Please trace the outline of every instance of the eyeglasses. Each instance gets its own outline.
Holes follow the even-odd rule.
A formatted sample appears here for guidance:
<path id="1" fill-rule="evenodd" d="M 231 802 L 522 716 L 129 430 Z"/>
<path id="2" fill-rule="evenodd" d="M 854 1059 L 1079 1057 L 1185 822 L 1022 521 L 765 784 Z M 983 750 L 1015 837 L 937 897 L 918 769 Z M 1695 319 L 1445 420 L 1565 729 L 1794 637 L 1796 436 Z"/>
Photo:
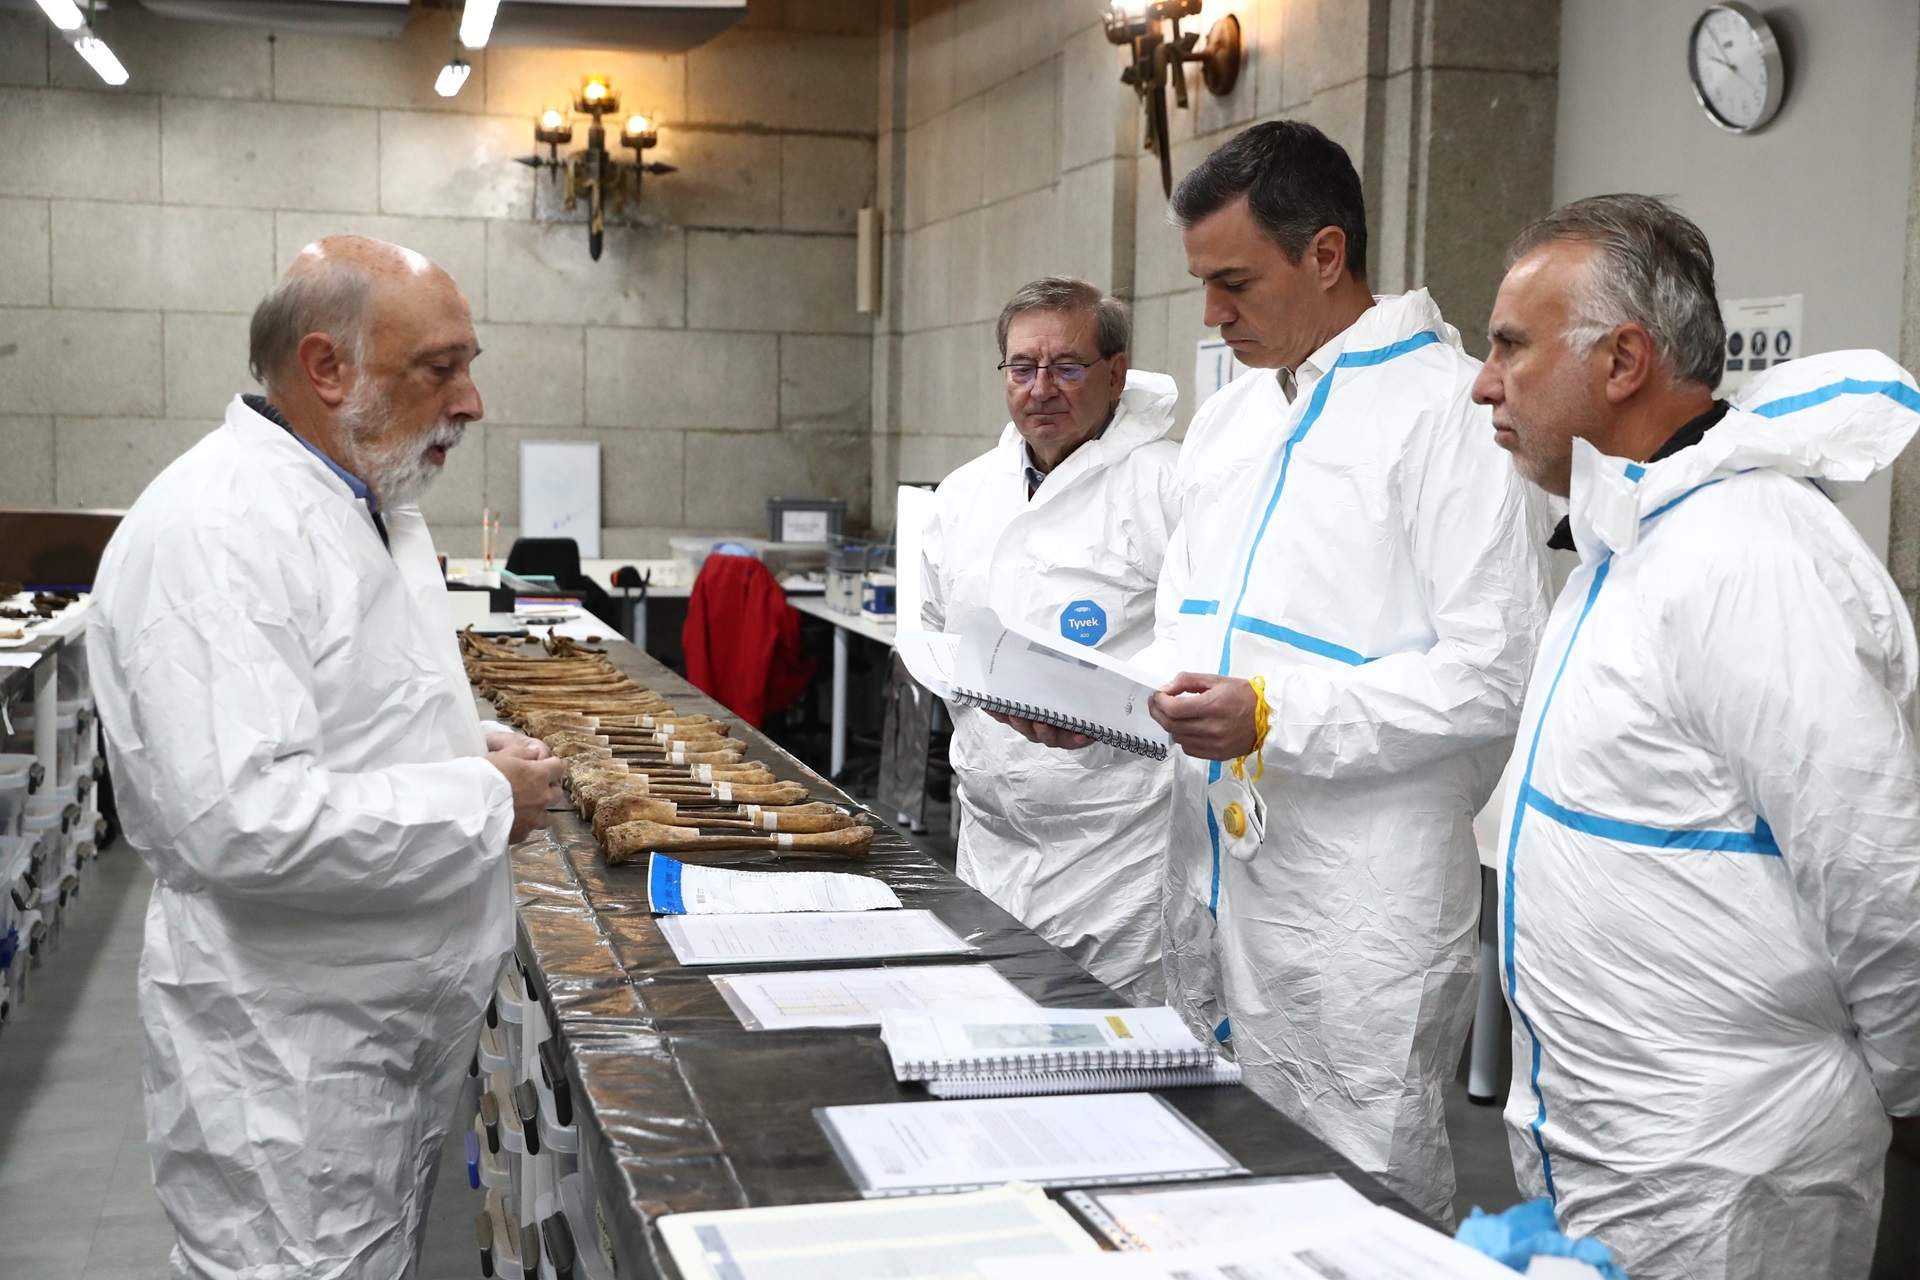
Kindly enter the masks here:
<path id="1" fill-rule="evenodd" d="M 1041 370 L 1050 372 L 1055 383 L 1062 387 L 1073 387 L 1079 385 L 1093 366 L 1106 361 L 1109 357 L 1104 356 L 1090 362 L 1075 360 L 1040 364 L 1024 361 L 1003 361 L 995 367 L 1004 372 L 1009 382 L 1018 386 L 1031 385 Z"/>

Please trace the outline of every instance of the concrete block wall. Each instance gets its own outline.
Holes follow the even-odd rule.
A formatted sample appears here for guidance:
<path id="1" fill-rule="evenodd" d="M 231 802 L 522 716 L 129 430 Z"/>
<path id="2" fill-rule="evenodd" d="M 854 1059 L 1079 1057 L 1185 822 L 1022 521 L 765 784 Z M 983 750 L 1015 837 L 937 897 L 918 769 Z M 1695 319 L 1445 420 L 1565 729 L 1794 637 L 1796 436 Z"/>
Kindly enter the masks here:
<path id="1" fill-rule="evenodd" d="M 771 494 L 841 496 L 863 524 L 869 493 L 871 320 L 854 312 L 854 216 L 874 195 L 880 0 L 756 0 L 740 27 L 682 56 L 500 47 L 477 53 L 464 91 L 450 102 L 431 93 L 432 74 L 454 46 L 449 19 L 392 42 L 163 20 L 127 4 L 102 16 L 102 29 L 133 74 L 127 89 L 107 91 L 36 13 L 0 12 L 0 504 L 125 507 L 167 461 L 214 426 L 232 394 L 246 389 L 246 325 L 253 305 L 303 245 L 328 232 L 359 232 L 404 243 L 443 263 L 469 295 L 485 352 L 475 371 L 487 409 L 423 504 L 444 551 L 477 554 L 482 506 L 500 513 L 509 538 L 518 517 L 518 443 L 527 438 L 601 441 L 606 555 L 664 555 L 670 534 L 685 530 L 761 530 Z M 536 177 L 512 159 L 532 151 L 531 119 L 590 73 L 610 75 L 627 108 L 647 110 L 663 123 L 660 157 L 681 172 L 648 180 L 638 227 L 609 227 L 603 259 L 590 261 L 582 224 L 535 216 Z"/>
<path id="2" fill-rule="evenodd" d="M 891 205 L 890 274 L 897 278 L 875 345 L 874 519 L 884 524 L 894 481 L 937 478 L 989 446 L 1006 419 L 990 325 L 1000 302 L 1023 280 L 1054 271 L 1081 274 L 1134 301 L 1134 365 L 1170 373 L 1179 385 L 1182 426 L 1195 408 L 1195 342 L 1210 335 L 1177 232 L 1168 223 L 1157 158 L 1140 149 L 1144 117 L 1132 90 L 1118 80 L 1125 55 L 1103 37 L 1100 3 L 1062 0 L 1044 17 L 1021 5 L 1023 44 L 1006 35 L 1008 0 L 897 0 L 882 50 L 881 194 Z M 1479 351 L 1510 234 L 1550 205 L 1558 9 L 1556 0 L 1208 0 L 1192 31 L 1231 13 L 1240 21 L 1244 58 L 1234 92 L 1217 98 L 1189 71 L 1190 109 L 1170 105 L 1174 181 L 1232 134 L 1262 119 L 1309 119 L 1350 150 L 1367 191 L 1372 238 L 1370 280 L 1380 293 L 1428 285 L 1472 348 Z"/>

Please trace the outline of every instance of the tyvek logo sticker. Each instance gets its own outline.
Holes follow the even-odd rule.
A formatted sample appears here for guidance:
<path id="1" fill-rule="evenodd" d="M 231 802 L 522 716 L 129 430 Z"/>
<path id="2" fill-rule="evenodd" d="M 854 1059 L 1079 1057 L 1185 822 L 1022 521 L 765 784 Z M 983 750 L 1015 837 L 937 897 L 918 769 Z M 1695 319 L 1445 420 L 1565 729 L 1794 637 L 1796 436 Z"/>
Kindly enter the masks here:
<path id="1" fill-rule="evenodd" d="M 1091 600 L 1082 599 L 1071 602 L 1063 609 L 1060 618 L 1060 629 L 1063 636 L 1071 641 L 1091 647 L 1097 645 L 1106 635 L 1108 624 L 1107 616 L 1103 608 Z"/>

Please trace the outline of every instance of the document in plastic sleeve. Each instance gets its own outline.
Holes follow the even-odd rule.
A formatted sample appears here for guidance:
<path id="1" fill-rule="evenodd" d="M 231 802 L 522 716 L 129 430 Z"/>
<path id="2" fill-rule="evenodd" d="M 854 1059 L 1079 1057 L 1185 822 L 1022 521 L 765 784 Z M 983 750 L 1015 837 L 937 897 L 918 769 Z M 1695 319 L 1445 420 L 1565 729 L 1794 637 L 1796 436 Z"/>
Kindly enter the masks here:
<path id="1" fill-rule="evenodd" d="M 1032 1005 L 1032 1001 L 989 964 L 966 964 L 715 975 L 710 979 L 747 1030 L 758 1030 L 879 1025 L 884 1012 L 903 1010 L 931 1011 L 988 1002 Z"/>
<path id="2" fill-rule="evenodd" d="M 1099 1247 L 1067 1214 L 1034 1187 L 1004 1187 L 986 1191 L 885 1202 L 860 1201 L 672 1214 L 659 1219 L 660 1234 L 684 1280 L 843 1280 L 847 1277 L 912 1277 L 918 1280 L 979 1280 L 981 1263 L 993 1258 L 1059 1259 L 1098 1253 Z"/>
<path id="3" fill-rule="evenodd" d="M 1515 1273 L 1486 1256 L 1387 1208 L 1371 1208 L 1366 1212 L 1203 1247 L 1156 1252 L 1124 1252 L 1068 1259 L 1013 1259 L 982 1262 L 980 1272 L 988 1280 L 1030 1280 L 1038 1274 L 1049 1280 L 1513 1280 Z"/>
<path id="4" fill-rule="evenodd" d="M 1164 1100 L 1147 1092 L 877 1104 L 820 1108 L 815 1114 L 855 1184 L 866 1198 L 976 1189 L 1017 1181 L 1052 1187 L 1191 1180 L 1246 1173 L 1246 1169 Z"/>
<path id="5" fill-rule="evenodd" d="M 1307 1177 L 1162 1188 L 1135 1188 L 1068 1192 L 1065 1201 L 1118 1248 L 1164 1251 L 1257 1236 L 1283 1229 L 1369 1212 L 1372 1204 L 1338 1177 Z"/>
<path id="6" fill-rule="evenodd" d="M 650 855 L 648 881 L 649 909 L 656 914 L 757 914 L 787 912 L 862 911 L 900 908 L 899 898 L 890 887 L 876 879 L 844 873 L 787 871 L 751 872 L 686 864 L 657 852 Z"/>
<path id="7" fill-rule="evenodd" d="M 658 924 L 680 963 L 687 966 L 791 964 L 868 960 L 909 956 L 966 954 L 977 950 L 926 909 L 879 912 L 798 912 L 740 915 L 666 916 Z"/>

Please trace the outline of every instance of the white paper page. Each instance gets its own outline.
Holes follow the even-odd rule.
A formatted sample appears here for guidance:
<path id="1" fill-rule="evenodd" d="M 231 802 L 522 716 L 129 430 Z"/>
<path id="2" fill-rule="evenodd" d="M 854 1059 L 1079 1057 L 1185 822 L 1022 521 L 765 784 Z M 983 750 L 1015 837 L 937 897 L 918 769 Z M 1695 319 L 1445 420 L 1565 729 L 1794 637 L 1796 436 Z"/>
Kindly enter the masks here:
<path id="1" fill-rule="evenodd" d="M 986 1280 L 1031 1280 L 1037 1273 L 1051 1280 L 1513 1280 L 1514 1273 L 1485 1255 L 1387 1209 L 1374 1207 L 1369 1212 L 1202 1248 L 1152 1253 L 1128 1252 L 1065 1260 L 998 1260 L 980 1265 Z"/>
<path id="2" fill-rule="evenodd" d="M 1159 683 L 1151 674 L 1088 648 L 1003 623 L 991 609 L 971 611 L 959 621 L 960 642 L 954 681 L 955 688 L 983 693 L 1008 704 L 1032 706 L 1062 717 L 1091 723 L 1165 747 L 1170 741 L 1165 730 L 1151 717 L 1147 705 Z"/>
<path id="3" fill-rule="evenodd" d="M 886 1013 L 881 1028 L 898 1079 L 905 1081 L 990 1072 L 1199 1065 L 1211 1060 L 1214 1051 L 1194 1038 L 1177 1012 L 1165 1006 L 1140 1009 L 1044 1009 L 1029 1007 L 985 1007 L 939 1013 L 898 1011 Z"/>
<path id="4" fill-rule="evenodd" d="M 863 911 L 900 908 L 899 899 L 891 888 L 879 880 L 843 873 L 813 872 L 752 872 L 686 864 L 656 852 L 650 855 L 648 885 L 649 909 L 658 914 L 736 914 L 823 911 Z"/>
<path id="5" fill-rule="evenodd" d="M 879 913 L 833 912 L 661 917 L 658 924 L 682 965 L 782 963 L 810 963 L 837 960 L 863 960 L 916 955 L 963 954 L 976 950 L 926 910 L 904 910 Z"/>
<path id="6" fill-rule="evenodd" d="M 958 662 L 959 637 L 952 634 L 915 629 L 898 631 L 895 640 L 895 649 L 916 681 L 936 696 L 943 698 L 951 698 L 954 675 Z"/>
<path id="7" fill-rule="evenodd" d="M 966 964 L 726 975 L 710 979 L 749 1030 L 776 1030 L 803 1027 L 845 1027 L 878 1025 L 885 1010 L 930 1010 L 988 1002 L 1033 1002 L 988 964 Z"/>
<path id="8" fill-rule="evenodd" d="M 0 667 L 9 667 L 29 669 L 38 664 L 44 654 L 37 653 L 20 653 L 0 654 Z"/>
<path id="9" fill-rule="evenodd" d="M 1143 1249 L 1163 1251 L 1261 1235 L 1298 1225 L 1309 1225 L 1368 1211 L 1373 1207 L 1365 1197 L 1335 1176 L 1250 1184 L 1200 1185 L 1163 1189 L 1093 1191 L 1085 1196 L 1121 1231 Z"/>
<path id="10" fill-rule="evenodd" d="M 1246 1172 L 1161 1099 L 1146 1093 L 1105 1094 L 878 1104 L 824 1108 L 817 1114 L 856 1184 L 870 1197 L 999 1185 L 1012 1180 L 1059 1186 L 1116 1181 L 1158 1181 Z"/>
<path id="11" fill-rule="evenodd" d="M 986 1191 L 883 1202 L 851 1202 L 676 1214 L 660 1219 L 660 1233 L 684 1280 L 843 1280 L 847 1277 L 913 1277 L 917 1280 L 978 1280 L 980 1261 L 1004 1257 L 1059 1258 L 1098 1253 L 1098 1245 L 1067 1214 L 1034 1187 L 1007 1187 Z"/>

